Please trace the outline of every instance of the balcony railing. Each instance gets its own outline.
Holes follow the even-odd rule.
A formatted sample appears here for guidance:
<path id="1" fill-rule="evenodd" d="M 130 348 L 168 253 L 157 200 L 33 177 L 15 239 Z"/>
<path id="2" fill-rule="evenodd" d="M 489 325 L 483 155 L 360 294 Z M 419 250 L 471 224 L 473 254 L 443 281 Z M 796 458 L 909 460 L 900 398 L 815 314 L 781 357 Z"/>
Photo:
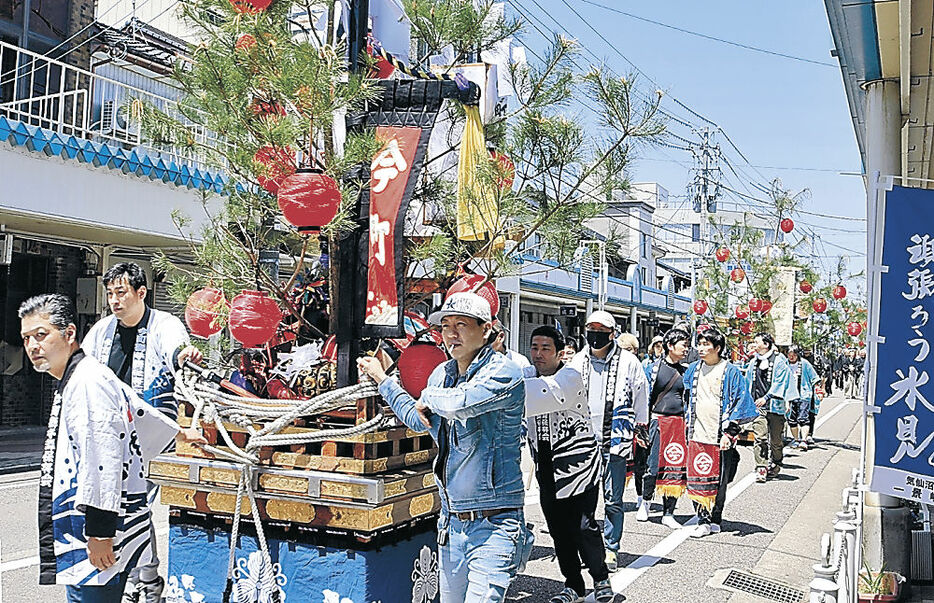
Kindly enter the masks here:
<path id="1" fill-rule="evenodd" d="M 175 163 L 201 169 L 224 169 L 209 151 L 222 143 L 214 133 L 184 117 L 179 111 L 176 100 L 157 95 L 93 73 L 7 43 L 0 42 L 0 116 L 66 136 L 100 143 Z M 187 125 L 195 148 L 153 143 L 145 139 L 140 120 L 136 119 L 132 107 L 139 107 L 141 103 L 151 106 Z"/>

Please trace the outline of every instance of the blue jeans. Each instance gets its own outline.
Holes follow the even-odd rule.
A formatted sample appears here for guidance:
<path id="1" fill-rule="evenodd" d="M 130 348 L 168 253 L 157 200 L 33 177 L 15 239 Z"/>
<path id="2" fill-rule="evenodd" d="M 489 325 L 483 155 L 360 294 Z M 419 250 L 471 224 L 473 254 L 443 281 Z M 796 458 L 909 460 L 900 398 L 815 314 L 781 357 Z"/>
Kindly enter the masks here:
<path id="1" fill-rule="evenodd" d="M 122 599 L 127 579 L 127 572 L 122 572 L 111 579 L 106 585 L 96 586 L 87 585 L 79 586 L 74 586 L 70 585 L 66 587 L 66 597 L 67 603 L 120 603 Z"/>
<path id="2" fill-rule="evenodd" d="M 603 452 L 604 510 L 605 515 L 604 526 L 604 541 L 607 549 L 615 552 L 619 550 L 624 521 L 623 498 L 626 482 L 627 458 Z"/>
<path id="3" fill-rule="evenodd" d="M 498 514 L 488 518 L 463 521 L 452 515 L 448 528 L 449 538 L 447 544 L 439 547 L 439 559 L 441 603 L 500 603 L 504 601 L 508 587 L 531 548 L 531 534 L 526 528 L 522 509 Z M 439 522 L 439 529 L 443 529 L 443 522 Z"/>

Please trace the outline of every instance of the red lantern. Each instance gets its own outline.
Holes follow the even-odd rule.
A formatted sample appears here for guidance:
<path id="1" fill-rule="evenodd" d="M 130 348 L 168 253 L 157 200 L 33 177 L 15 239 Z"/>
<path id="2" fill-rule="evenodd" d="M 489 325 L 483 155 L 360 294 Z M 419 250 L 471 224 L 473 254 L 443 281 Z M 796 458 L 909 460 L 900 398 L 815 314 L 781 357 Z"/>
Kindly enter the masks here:
<path id="1" fill-rule="evenodd" d="M 857 337 L 862 331 L 862 325 L 858 322 L 854 322 L 847 323 L 847 331 L 850 336 Z"/>
<path id="2" fill-rule="evenodd" d="M 275 335 L 282 316 L 282 313 L 275 301 L 264 293 L 259 291 L 245 290 L 235 297 L 231 303 L 229 323 L 231 333 L 235 339 L 248 348 L 261 346 L 267 342 Z"/>
<path id="3" fill-rule="evenodd" d="M 734 312 L 737 319 L 743 320 L 749 317 L 750 313 L 750 309 L 746 305 L 741 305 L 736 307 L 735 312 Z"/>
<path id="4" fill-rule="evenodd" d="M 397 362 L 402 387 L 414 398 L 418 399 L 426 386 L 430 375 L 435 368 L 448 359 L 445 352 L 434 344 L 414 341 L 403 350 Z"/>
<path id="5" fill-rule="evenodd" d="M 486 280 L 486 276 L 475 274 L 462 277 L 451 286 L 446 293 L 445 300 L 452 294 L 460 292 L 472 292 L 478 294 L 490 304 L 492 318 L 497 315 L 500 305 L 498 293 L 496 288 L 492 281 L 488 281 L 481 287 L 477 289 L 480 284 Z"/>
<path id="6" fill-rule="evenodd" d="M 341 200 L 341 192 L 337 183 L 333 178 L 317 170 L 301 169 L 283 180 L 277 194 L 278 205 L 286 220 L 298 229 L 318 230 L 332 221 L 339 209 Z"/>
<path id="7" fill-rule="evenodd" d="M 192 293 L 187 300 L 185 311 L 185 321 L 192 334 L 203 338 L 207 338 L 223 329 L 219 319 L 219 309 L 227 303 L 222 291 L 212 288 L 203 288 Z"/>
<path id="8" fill-rule="evenodd" d="M 724 262 L 728 260 L 730 256 L 730 249 L 726 247 L 720 247 L 715 251 L 715 255 L 716 259 L 720 262 Z"/>
<path id="9" fill-rule="evenodd" d="M 743 323 L 740 327 L 740 331 L 745 335 L 749 335 L 752 333 L 754 326 L 754 322 L 748 321 Z"/>
<path id="10" fill-rule="evenodd" d="M 737 267 L 732 270 L 730 274 L 731 281 L 738 283 L 744 280 L 745 276 L 745 271 L 741 268 Z"/>
<path id="11" fill-rule="evenodd" d="M 754 297 L 749 300 L 748 305 L 749 310 L 753 312 L 760 312 L 762 307 L 762 300 Z"/>
<path id="12" fill-rule="evenodd" d="M 257 42 L 256 38 L 252 35 L 247 33 L 242 33 L 237 39 L 235 43 L 235 49 L 239 51 L 248 51 L 256 46 Z"/>
<path id="13" fill-rule="evenodd" d="M 279 148 L 267 145 L 258 149 L 254 156 L 254 160 L 265 167 L 264 173 L 257 175 L 257 180 L 264 189 L 275 195 L 284 179 L 296 171 L 294 152 L 288 148 Z"/>
<path id="14" fill-rule="evenodd" d="M 832 295 L 835 299 L 840 300 L 846 297 L 847 292 L 846 289 L 843 285 L 836 285 L 832 291 Z"/>
<path id="15" fill-rule="evenodd" d="M 706 323 L 702 323 L 697 326 L 697 327 L 696 331 L 699 333 L 706 330 L 711 328 L 710 324 Z"/>
<path id="16" fill-rule="evenodd" d="M 822 298 L 816 298 L 812 304 L 814 311 L 818 313 L 822 313 L 826 311 L 827 307 L 827 303 L 826 299 Z"/>
<path id="17" fill-rule="evenodd" d="M 256 14 L 268 8 L 272 2 L 272 0 L 229 0 L 235 11 L 241 14 Z"/>
<path id="18" fill-rule="evenodd" d="M 799 289 L 802 293 L 807 294 L 811 292 L 813 288 L 812 284 L 808 280 L 803 280 L 799 285 Z"/>
<path id="19" fill-rule="evenodd" d="M 707 301 L 701 300 L 697 300 L 693 305 L 694 314 L 695 313 L 699 315 L 703 315 L 707 313 L 708 307 Z"/>
<path id="20" fill-rule="evenodd" d="M 794 228 L 794 223 L 792 219 L 788 218 L 785 218 L 780 221 L 780 228 L 783 232 L 787 234 L 791 232 Z"/>
<path id="21" fill-rule="evenodd" d="M 495 179 L 498 187 L 502 190 L 507 190 L 511 188 L 514 182 L 515 174 L 515 165 L 509 157 L 496 151 L 491 151 L 491 157 L 496 163 L 496 168 L 497 174 Z"/>
<path id="22" fill-rule="evenodd" d="M 769 313 L 773 306 L 772 302 L 763 298 L 761 301 L 761 306 L 759 311 L 764 315 Z"/>
<path id="23" fill-rule="evenodd" d="M 859 347 L 865 347 L 865 341 L 861 340 L 858 343 Z"/>

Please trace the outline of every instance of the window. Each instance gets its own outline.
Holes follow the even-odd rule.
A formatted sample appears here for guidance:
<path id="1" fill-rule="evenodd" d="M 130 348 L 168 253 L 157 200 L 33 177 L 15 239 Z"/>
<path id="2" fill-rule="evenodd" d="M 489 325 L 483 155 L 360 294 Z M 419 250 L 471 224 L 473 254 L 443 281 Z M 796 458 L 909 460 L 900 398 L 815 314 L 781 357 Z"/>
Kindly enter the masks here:
<path id="1" fill-rule="evenodd" d="M 643 267 L 640 268 L 641 274 L 641 282 L 649 286 L 651 286 L 648 282 L 647 268 L 643 266 Z"/>
<path id="2" fill-rule="evenodd" d="M 700 224 L 691 224 L 691 238 L 692 242 L 700 242 Z"/>

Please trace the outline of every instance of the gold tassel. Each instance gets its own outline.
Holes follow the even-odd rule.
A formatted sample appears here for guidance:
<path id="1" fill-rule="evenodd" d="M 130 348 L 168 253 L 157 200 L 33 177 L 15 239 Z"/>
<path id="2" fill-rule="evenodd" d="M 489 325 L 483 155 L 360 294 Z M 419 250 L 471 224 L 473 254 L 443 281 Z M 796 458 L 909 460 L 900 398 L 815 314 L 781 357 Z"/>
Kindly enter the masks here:
<path id="1" fill-rule="evenodd" d="M 689 494 L 688 498 L 703 507 L 706 511 L 710 512 L 715 501 L 715 497 L 711 497 L 693 494 Z"/>
<path id="2" fill-rule="evenodd" d="M 680 498 L 684 493 L 686 488 L 682 485 L 657 485 L 655 490 L 658 495 L 676 498 Z"/>

